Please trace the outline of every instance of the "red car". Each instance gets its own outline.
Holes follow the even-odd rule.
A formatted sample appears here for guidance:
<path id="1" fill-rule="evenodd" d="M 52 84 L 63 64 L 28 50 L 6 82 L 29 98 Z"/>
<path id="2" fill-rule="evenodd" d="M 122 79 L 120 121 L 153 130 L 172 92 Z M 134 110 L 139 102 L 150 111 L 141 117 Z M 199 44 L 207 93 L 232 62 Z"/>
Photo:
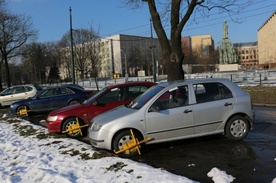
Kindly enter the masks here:
<path id="1" fill-rule="evenodd" d="M 114 108 L 118 106 L 128 104 L 138 96 L 143 93 L 149 88 L 156 84 L 151 82 L 140 82 L 131 82 L 120 84 L 111 85 L 104 88 L 100 91 L 95 94 L 81 104 L 76 104 L 72 105 L 59 109 L 53 111 L 49 113 L 46 121 L 46 125 L 50 133 L 58 133 L 62 132 L 67 131 L 66 134 L 71 137 L 78 137 L 82 135 L 86 135 L 87 129 L 86 127 L 82 128 L 81 129 L 82 134 L 77 130 L 73 132 L 67 130 L 74 128 L 78 122 L 80 126 L 84 126 L 90 123 L 91 119 L 100 114 L 106 111 Z"/>

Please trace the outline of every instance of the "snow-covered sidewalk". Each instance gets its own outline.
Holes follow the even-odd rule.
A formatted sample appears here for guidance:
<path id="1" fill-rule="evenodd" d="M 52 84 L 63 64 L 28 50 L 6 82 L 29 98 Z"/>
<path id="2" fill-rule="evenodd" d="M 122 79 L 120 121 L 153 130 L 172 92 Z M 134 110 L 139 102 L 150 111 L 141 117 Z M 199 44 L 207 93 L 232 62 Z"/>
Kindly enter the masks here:
<path id="1" fill-rule="evenodd" d="M 34 125 L 27 121 L 18 118 L 10 119 L 5 119 L 0 117 L 0 158 L 1 163 L 0 168 L 0 182 L 29 183 L 37 182 L 44 183 L 68 183 L 115 182 L 154 182 L 191 183 L 196 181 L 194 181 L 182 176 L 175 175 L 164 170 L 159 169 L 127 159 L 123 159 L 118 157 L 105 157 L 97 159 L 93 159 L 93 153 L 100 153 L 88 144 L 73 139 L 65 138 L 56 138 L 49 136 L 47 129 Z M 216 183 L 231 183 L 235 178 L 214 167 L 207 175 Z"/>

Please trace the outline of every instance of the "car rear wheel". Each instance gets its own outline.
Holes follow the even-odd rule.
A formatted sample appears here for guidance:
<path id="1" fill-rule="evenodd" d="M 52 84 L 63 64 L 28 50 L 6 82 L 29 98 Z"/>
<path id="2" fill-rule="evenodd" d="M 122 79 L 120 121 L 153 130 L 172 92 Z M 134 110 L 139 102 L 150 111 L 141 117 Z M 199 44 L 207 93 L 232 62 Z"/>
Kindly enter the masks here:
<path id="1" fill-rule="evenodd" d="M 130 130 L 125 130 L 123 131 L 122 131 L 116 135 L 113 141 L 113 149 L 116 151 L 122 150 L 124 148 L 124 144 L 132 140 L 133 140 L 131 135 Z M 128 150 L 130 151 L 125 151 L 119 154 L 120 157 L 127 157 L 127 158 L 135 156 L 138 154 L 138 151 L 133 149 Z M 142 138 L 139 134 L 135 133 L 134 134 L 135 138 L 137 138 L 139 142 L 140 140 L 141 142 Z"/>
<path id="2" fill-rule="evenodd" d="M 248 133 L 249 129 L 249 124 L 247 120 L 242 116 L 238 115 L 231 118 L 228 122 L 226 126 L 225 133 L 226 133 L 226 137 L 231 140 L 240 140 L 244 138 Z"/>
<path id="3" fill-rule="evenodd" d="M 87 131 L 85 127 L 81 128 L 82 135 L 80 133 L 78 129 L 71 131 L 69 130 L 73 128 L 73 126 L 77 125 L 77 121 L 76 118 L 72 117 L 73 118 L 69 118 L 66 120 L 65 121 L 62 126 L 62 131 L 67 131 L 66 134 L 69 137 L 73 138 L 77 138 L 83 136 L 86 136 L 87 135 Z M 83 125 L 80 120 L 79 123 L 79 125 L 81 126 Z"/>

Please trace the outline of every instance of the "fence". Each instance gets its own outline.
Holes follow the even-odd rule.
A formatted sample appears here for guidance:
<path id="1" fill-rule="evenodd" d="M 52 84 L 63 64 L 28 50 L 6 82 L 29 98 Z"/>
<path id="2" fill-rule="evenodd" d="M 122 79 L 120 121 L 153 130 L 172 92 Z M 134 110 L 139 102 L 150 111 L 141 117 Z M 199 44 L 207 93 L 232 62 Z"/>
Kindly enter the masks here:
<path id="1" fill-rule="evenodd" d="M 207 78 L 227 78 L 241 86 L 255 86 L 259 85 L 268 86 L 276 86 L 276 70 L 254 70 L 250 71 L 243 71 L 221 72 L 213 72 L 193 74 L 186 74 L 185 77 L 186 79 Z M 116 79 L 108 78 L 97 78 L 97 81 L 99 89 L 101 89 L 108 85 L 126 82 L 126 78 L 121 77 L 123 78 L 114 78 Z M 88 90 L 97 90 L 96 82 L 95 82 L 94 78 L 89 78 L 85 80 L 80 80 L 75 83 L 81 86 Z M 153 81 L 152 75 L 148 77 L 130 77 L 127 79 L 129 82 L 134 81 Z M 163 82 L 167 81 L 166 76 L 158 76 L 158 82 Z M 65 84 L 69 84 L 67 83 L 61 83 L 57 84 L 51 84 L 51 86 Z"/>

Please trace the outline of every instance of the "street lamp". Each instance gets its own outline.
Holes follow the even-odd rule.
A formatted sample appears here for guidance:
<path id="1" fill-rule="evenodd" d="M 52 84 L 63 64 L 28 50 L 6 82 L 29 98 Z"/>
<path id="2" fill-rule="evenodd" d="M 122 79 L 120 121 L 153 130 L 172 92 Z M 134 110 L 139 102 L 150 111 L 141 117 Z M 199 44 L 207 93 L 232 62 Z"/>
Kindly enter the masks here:
<path id="1" fill-rule="evenodd" d="M 152 24 L 152 20 L 150 17 L 150 23 L 151 39 L 151 47 L 150 45 L 152 59 L 153 69 L 153 81 L 156 82 L 157 82 L 157 73 L 156 71 L 157 69 L 155 57 L 154 47 L 153 40 Z"/>
<path id="2" fill-rule="evenodd" d="M 126 52 L 122 50 L 121 50 L 124 54 L 124 58 L 125 72 L 125 82 L 129 81 L 128 80 L 128 74 L 127 61 Z"/>
<path id="3" fill-rule="evenodd" d="M 71 6 L 69 10 L 70 12 L 70 31 L 71 47 L 71 65 L 72 69 L 71 67 L 72 72 L 71 70 L 72 74 L 72 81 L 74 85 L 75 83 L 75 71 L 74 60 L 73 45 L 73 35 L 72 30 L 73 32 L 72 25 L 72 15 L 71 11 L 72 13 Z"/>

